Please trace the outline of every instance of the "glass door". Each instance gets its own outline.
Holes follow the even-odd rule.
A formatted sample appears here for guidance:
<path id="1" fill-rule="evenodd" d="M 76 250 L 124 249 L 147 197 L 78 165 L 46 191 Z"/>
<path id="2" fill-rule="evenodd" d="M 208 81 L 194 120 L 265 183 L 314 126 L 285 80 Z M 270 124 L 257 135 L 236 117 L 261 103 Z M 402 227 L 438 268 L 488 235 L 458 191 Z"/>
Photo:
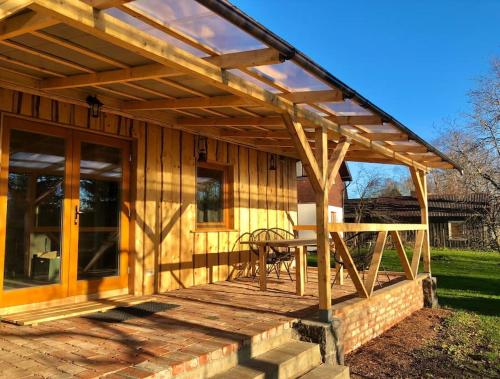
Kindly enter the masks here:
<path id="1" fill-rule="evenodd" d="M 75 133 L 73 141 L 74 148 L 72 201 L 72 260 L 75 264 L 71 266 L 70 281 L 70 293 L 75 294 L 84 294 L 128 287 L 128 233 L 128 180 L 129 148 L 127 142 L 106 137 L 79 133 Z"/>
<path id="2" fill-rule="evenodd" d="M 71 156 L 70 131 L 48 126 L 42 130 L 34 127 L 34 123 L 24 120 L 5 117 L 2 135 L 0 206 L 0 259 L 3 268 L 2 283 L 2 306 L 15 305 L 26 302 L 39 302 L 65 296 L 67 292 L 67 281 L 63 274 L 67 273 L 68 257 L 68 245 L 65 241 L 69 234 L 66 228 L 69 206 L 67 195 L 70 191 L 69 177 L 71 169 L 70 160 L 66 159 Z"/>
<path id="3" fill-rule="evenodd" d="M 0 277 L 0 307 L 5 307 L 53 300 L 68 296 L 92 294 L 108 291 L 128 289 L 129 165 L 129 141 L 67 129 L 5 115 L 2 128 L 0 162 L 0 268 L 4 270 Z"/>

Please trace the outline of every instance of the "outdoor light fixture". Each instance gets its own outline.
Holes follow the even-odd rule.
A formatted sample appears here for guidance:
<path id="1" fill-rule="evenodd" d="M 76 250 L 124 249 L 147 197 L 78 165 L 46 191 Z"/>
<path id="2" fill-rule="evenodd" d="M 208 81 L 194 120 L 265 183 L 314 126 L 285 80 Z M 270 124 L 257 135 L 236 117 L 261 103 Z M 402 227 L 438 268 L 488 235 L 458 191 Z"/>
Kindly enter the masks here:
<path id="1" fill-rule="evenodd" d="M 94 118 L 98 118 L 103 104 L 96 96 L 91 96 L 89 95 L 86 99 L 87 104 L 89 105 L 91 116 Z"/>
<path id="2" fill-rule="evenodd" d="M 203 136 L 199 136 L 198 139 L 197 151 L 198 155 L 198 162 L 206 162 L 207 160 L 207 138 Z"/>
<path id="3" fill-rule="evenodd" d="M 269 164 L 269 170 L 272 171 L 276 171 L 276 156 L 275 154 L 271 154 Z"/>

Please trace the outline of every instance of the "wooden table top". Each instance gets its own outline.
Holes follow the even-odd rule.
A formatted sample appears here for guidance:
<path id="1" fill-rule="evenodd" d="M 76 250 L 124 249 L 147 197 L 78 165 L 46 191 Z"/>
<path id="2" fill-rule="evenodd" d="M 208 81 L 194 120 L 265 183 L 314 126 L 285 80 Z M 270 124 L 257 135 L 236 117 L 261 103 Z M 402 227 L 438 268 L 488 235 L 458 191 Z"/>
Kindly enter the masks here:
<path id="1" fill-rule="evenodd" d="M 258 246 L 264 246 L 285 247 L 309 246 L 313 246 L 317 244 L 317 238 L 311 239 L 303 239 L 297 238 L 299 239 L 278 239 L 272 240 L 250 241 L 241 241 L 240 244 L 254 244 Z"/>

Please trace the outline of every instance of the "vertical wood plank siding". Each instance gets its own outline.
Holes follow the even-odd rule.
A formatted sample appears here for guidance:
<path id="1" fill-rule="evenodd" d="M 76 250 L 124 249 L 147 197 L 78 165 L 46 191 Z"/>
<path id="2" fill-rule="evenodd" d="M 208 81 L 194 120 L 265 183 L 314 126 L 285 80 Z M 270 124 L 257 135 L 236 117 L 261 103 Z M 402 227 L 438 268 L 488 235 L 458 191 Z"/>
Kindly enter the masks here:
<path id="1" fill-rule="evenodd" d="M 0 88 L 0 111 L 56 123 L 60 125 L 102 132 L 111 135 L 131 137 L 134 156 L 134 163 L 131 171 L 133 216 L 135 223 L 131 223 L 131 270 L 133 277 L 130 284 L 131 291 L 138 294 L 169 291 L 190 286 L 225 280 L 249 273 L 251 257 L 245 245 L 240 245 L 237 241 L 240 235 L 258 228 L 281 227 L 291 230 L 292 225 L 297 219 L 297 200 L 294 160 L 277 157 L 277 171 L 269 171 L 269 154 L 249 148 L 208 138 L 208 160 L 222 164 L 230 164 L 233 168 L 233 229 L 216 232 L 212 231 L 202 232 L 196 231 L 195 189 L 196 185 L 196 153 L 197 139 L 195 135 L 111 114 L 102 113 L 98 119 L 91 118 L 87 108 L 28 94 Z"/>

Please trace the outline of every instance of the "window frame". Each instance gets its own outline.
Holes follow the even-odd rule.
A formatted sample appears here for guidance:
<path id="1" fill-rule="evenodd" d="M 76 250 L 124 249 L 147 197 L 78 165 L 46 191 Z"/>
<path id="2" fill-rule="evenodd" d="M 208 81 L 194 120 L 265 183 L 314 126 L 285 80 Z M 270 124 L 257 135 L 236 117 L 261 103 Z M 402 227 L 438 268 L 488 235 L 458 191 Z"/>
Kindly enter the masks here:
<path id="1" fill-rule="evenodd" d="M 213 162 L 197 162 L 195 171 L 196 175 L 195 196 L 195 215 L 196 231 L 223 231 L 232 230 L 234 226 L 233 223 L 234 203 L 233 184 L 233 166 L 229 164 L 224 164 Z M 222 215 L 223 217 L 222 222 L 198 222 L 198 168 L 202 168 L 219 171 L 222 171 L 222 179 L 223 209 Z"/>
<path id="2" fill-rule="evenodd" d="M 466 241 L 467 239 L 464 227 L 466 224 L 466 222 L 462 220 L 454 220 L 452 221 L 448 221 L 448 229 L 449 233 L 448 234 L 449 240 L 458 241 Z M 460 236 L 458 236 L 454 235 L 452 225 L 456 225 L 460 227 L 462 227 L 462 232 Z"/>

